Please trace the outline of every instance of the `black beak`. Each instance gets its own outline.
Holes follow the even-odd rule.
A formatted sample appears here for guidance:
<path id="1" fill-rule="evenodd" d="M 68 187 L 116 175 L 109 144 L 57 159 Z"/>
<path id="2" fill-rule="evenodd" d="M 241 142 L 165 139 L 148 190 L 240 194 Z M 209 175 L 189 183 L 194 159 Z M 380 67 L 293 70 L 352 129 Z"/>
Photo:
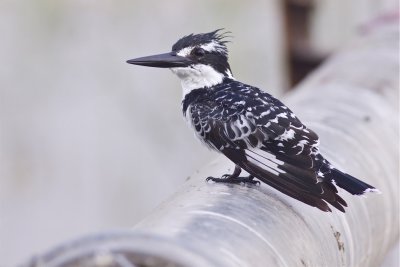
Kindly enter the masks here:
<path id="1" fill-rule="evenodd" d="M 161 54 L 149 56 L 133 59 L 127 61 L 127 63 L 137 65 L 153 67 L 164 68 L 182 67 L 186 67 L 194 63 L 193 62 L 193 61 L 184 57 L 178 56 L 175 52 L 171 52 L 169 53 Z"/>

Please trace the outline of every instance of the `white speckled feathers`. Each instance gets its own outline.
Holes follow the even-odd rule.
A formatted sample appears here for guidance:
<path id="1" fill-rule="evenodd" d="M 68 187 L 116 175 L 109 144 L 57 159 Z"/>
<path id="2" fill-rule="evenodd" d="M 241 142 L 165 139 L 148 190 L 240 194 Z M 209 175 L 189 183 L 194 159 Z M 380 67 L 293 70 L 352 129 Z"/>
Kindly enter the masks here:
<path id="1" fill-rule="evenodd" d="M 318 149 L 318 136 L 313 132 L 305 127 L 290 110 L 278 100 L 257 88 L 249 86 L 233 80 L 215 86 L 211 89 L 199 89 L 200 91 L 192 93 L 186 100 L 186 108 L 185 113 L 187 112 L 199 138 L 204 139 L 212 147 L 218 150 L 221 150 L 228 147 L 242 149 L 259 148 L 265 146 L 274 145 L 278 148 L 277 152 L 281 152 L 289 155 L 293 155 L 317 153 Z M 216 128 L 220 128 L 219 133 L 224 141 L 223 143 L 212 140 L 208 140 L 209 133 Z M 189 103 L 193 97 L 197 99 Z M 216 143 L 221 143 L 221 146 L 216 146 Z"/>
<path id="2" fill-rule="evenodd" d="M 225 77 L 223 82 L 210 88 L 202 88 L 193 90 L 183 99 L 183 111 L 196 133 L 197 137 L 210 147 L 222 153 L 243 169 L 264 182 L 291 196 L 311 205 L 317 206 L 323 210 L 331 210 L 321 198 L 343 211 L 346 203 L 337 193 L 336 189 L 325 175 L 331 172 L 331 165 L 319 153 L 318 148 L 319 140 L 317 135 L 301 123 L 291 110 L 275 98 L 259 89 Z M 300 192 L 310 192 L 305 194 Z"/>

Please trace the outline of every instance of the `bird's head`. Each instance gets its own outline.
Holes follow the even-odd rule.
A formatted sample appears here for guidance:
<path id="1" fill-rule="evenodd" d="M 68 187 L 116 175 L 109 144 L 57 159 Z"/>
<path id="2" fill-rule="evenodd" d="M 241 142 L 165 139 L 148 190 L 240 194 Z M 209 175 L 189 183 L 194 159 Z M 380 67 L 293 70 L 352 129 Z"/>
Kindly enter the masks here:
<path id="1" fill-rule="evenodd" d="M 181 79 L 184 95 L 194 89 L 210 87 L 220 83 L 226 78 L 233 79 L 228 61 L 228 52 L 224 33 L 220 33 L 221 30 L 216 30 L 208 33 L 196 34 L 188 35 L 178 40 L 172 47 L 172 51 L 167 53 L 144 57 L 128 60 L 127 63 L 145 66 L 163 68 L 169 68 Z"/>

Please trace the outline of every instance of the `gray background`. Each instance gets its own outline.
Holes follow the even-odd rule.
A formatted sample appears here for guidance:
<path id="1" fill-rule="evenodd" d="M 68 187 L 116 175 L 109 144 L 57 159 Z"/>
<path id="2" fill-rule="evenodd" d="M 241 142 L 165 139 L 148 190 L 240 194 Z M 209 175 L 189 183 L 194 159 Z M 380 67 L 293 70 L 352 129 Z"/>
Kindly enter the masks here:
<path id="1" fill-rule="evenodd" d="M 258 86 L 279 97 L 288 87 L 286 65 L 284 20 L 281 1 L 166 1 L 102 1 L 0 0 L 0 259 L 0 266 L 10 266 L 59 243 L 89 233 L 131 226 L 172 193 L 194 172 L 217 155 L 200 146 L 182 118 L 180 106 L 181 92 L 179 81 L 170 71 L 137 67 L 125 63 L 126 59 L 168 51 L 176 40 L 185 34 L 211 31 L 217 28 L 227 28 L 234 37 L 229 45 L 231 66 L 236 79 Z M 371 0 L 343 1 L 325 0 L 319 2 L 313 16 L 312 37 L 315 47 L 322 51 L 332 51 L 346 44 L 362 23 L 398 5 L 396 0 L 375 1 Z"/>

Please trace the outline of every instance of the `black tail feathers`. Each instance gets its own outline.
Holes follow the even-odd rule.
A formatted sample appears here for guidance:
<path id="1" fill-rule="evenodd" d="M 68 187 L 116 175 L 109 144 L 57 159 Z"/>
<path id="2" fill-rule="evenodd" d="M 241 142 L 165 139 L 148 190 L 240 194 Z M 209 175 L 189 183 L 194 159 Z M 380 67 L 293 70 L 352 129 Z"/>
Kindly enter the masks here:
<path id="1" fill-rule="evenodd" d="M 332 169 L 330 174 L 331 174 L 329 178 L 331 178 L 336 185 L 344 189 L 350 193 L 354 195 L 361 195 L 367 192 L 379 192 L 379 190 L 372 186 L 348 174 L 344 173 L 337 169 Z"/>

